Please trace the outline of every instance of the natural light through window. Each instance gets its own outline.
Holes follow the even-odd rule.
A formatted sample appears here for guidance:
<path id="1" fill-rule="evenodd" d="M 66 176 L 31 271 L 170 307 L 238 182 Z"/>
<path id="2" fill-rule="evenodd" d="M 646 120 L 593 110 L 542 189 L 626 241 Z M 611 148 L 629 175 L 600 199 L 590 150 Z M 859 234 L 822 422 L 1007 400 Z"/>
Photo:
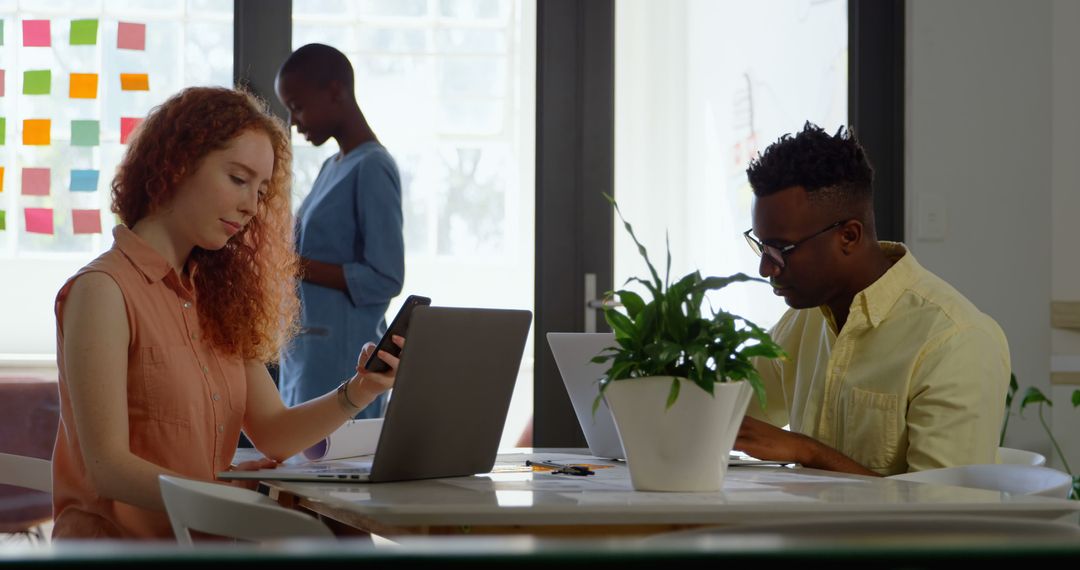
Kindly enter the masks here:
<path id="1" fill-rule="evenodd" d="M 533 309 L 534 241 L 535 3 L 523 0 L 293 0 L 293 48 L 314 42 L 335 46 L 348 56 L 355 70 L 357 99 L 373 130 L 398 163 L 402 181 L 407 275 L 402 295 L 390 303 L 388 320 L 408 293 L 431 297 L 434 305 Z M 532 411 L 533 348 L 530 334 L 502 442 L 504 446 L 513 444 Z M 310 189 L 323 161 L 337 150 L 333 140 L 316 149 L 301 136 L 294 135 L 294 208 Z M 448 371 L 447 382 L 470 371 Z M 484 339 L 477 337 L 477 353 L 482 355 Z"/>
<path id="2" fill-rule="evenodd" d="M 831 131 L 847 123 L 847 3 L 842 0 L 772 0 L 768 2 L 696 0 L 616 0 L 616 133 L 615 196 L 658 267 L 664 264 L 665 231 L 671 236 L 672 275 L 683 275 L 697 269 L 706 275 L 726 275 L 741 272 L 757 276 L 758 261 L 740 234 L 750 226 L 751 191 L 745 173 L 749 160 L 784 133 L 797 132 L 808 119 Z M 773 325 L 786 307 L 765 284 L 745 284 L 731 286 L 711 298 L 715 306 L 728 308 L 766 327 Z M 630 276 L 647 275 L 643 262 L 619 223 L 615 235 L 615 283 L 618 288 Z"/>

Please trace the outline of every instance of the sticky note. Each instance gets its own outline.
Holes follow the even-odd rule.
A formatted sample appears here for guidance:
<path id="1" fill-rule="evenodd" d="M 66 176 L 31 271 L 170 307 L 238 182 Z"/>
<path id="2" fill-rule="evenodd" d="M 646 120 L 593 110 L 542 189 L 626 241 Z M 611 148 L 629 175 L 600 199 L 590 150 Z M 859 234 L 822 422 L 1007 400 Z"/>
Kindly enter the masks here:
<path id="1" fill-rule="evenodd" d="M 70 82 L 69 97 L 75 99 L 93 99 L 97 98 L 98 73 L 72 73 L 70 76 Z"/>
<path id="2" fill-rule="evenodd" d="M 145 24 L 118 22 L 117 45 L 117 49 L 145 50 L 145 36 L 146 28 Z"/>
<path id="3" fill-rule="evenodd" d="M 148 74 L 137 74 L 123 73 L 120 75 L 121 83 L 121 89 L 125 91 L 148 91 L 149 89 Z"/>
<path id="4" fill-rule="evenodd" d="M 6 118 L 0 116 L 0 145 L 4 145 L 6 140 Z"/>
<path id="5" fill-rule="evenodd" d="M 100 143 L 100 123 L 96 120 L 71 120 L 71 144 L 74 146 L 98 146 Z"/>
<path id="6" fill-rule="evenodd" d="M 53 224 L 53 210 L 50 208 L 25 208 L 24 212 L 26 228 L 26 232 L 52 235 L 54 233 Z"/>
<path id="7" fill-rule="evenodd" d="M 121 133 L 120 140 L 121 144 L 126 144 L 133 130 L 141 123 L 143 119 L 139 118 L 121 117 L 121 128 L 120 126 Z"/>
<path id="8" fill-rule="evenodd" d="M 70 27 L 70 45 L 93 45 L 97 44 L 98 19 L 84 19 L 82 20 L 72 20 Z"/>
<path id="9" fill-rule="evenodd" d="M 29 70 L 24 72 L 23 81 L 23 95 L 48 95 L 51 91 L 51 70 Z"/>
<path id="10" fill-rule="evenodd" d="M 102 231 L 100 210 L 94 209 L 90 210 L 78 209 L 72 209 L 73 234 L 96 234 Z"/>
<path id="11" fill-rule="evenodd" d="M 4 96 L 5 92 L 5 83 L 6 85 L 5 76 L 5 70 L 0 69 L 0 97 Z"/>
<path id="12" fill-rule="evenodd" d="M 0 193 L 2 193 L 4 189 L 4 174 L 5 170 L 4 167 L 0 167 Z"/>
<path id="13" fill-rule="evenodd" d="M 50 169 L 46 168 L 22 168 L 22 195 L 33 196 L 48 196 L 50 188 Z"/>
<path id="14" fill-rule="evenodd" d="M 23 123 L 23 145 L 49 145 L 51 141 L 51 119 L 25 119 Z"/>
<path id="15" fill-rule="evenodd" d="M 23 20 L 23 47 L 47 47 L 51 46 L 51 32 L 49 20 Z"/>
<path id="16" fill-rule="evenodd" d="M 1 210 L 0 211 L 0 230 L 6 230 L 6 218 L 5 211 Z"/>
<path id="17" fill-rule="evenodd" d="M 70 190 L 74 192 L 94 192 L 98 189 L 99 174 L 99 170 L 71 170 Z"/>

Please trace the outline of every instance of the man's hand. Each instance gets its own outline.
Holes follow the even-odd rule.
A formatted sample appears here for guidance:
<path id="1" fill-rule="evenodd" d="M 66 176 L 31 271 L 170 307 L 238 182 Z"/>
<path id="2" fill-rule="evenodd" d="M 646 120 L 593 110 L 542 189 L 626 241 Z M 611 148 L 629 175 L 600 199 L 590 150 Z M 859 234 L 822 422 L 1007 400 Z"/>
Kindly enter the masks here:
<path id="1" fill-rule="evenodd" d="M 881 476 L 836 450 L 802 434 L 784 430 L 762 421 L 745 416 L 733 448 L 761 460 L 789 461 L 798 463 L 806 467 L 871 476 Z"/>
<path id="2" fill-rule="evenodd" d="M 802 435 L 784 430 L 746 415 L 743 420 L 735 443 L 734 448 L 760 460 L 787 461 L 804 464 L 808 462 L 811 455 L 810 451 L 817 441 Z"/>

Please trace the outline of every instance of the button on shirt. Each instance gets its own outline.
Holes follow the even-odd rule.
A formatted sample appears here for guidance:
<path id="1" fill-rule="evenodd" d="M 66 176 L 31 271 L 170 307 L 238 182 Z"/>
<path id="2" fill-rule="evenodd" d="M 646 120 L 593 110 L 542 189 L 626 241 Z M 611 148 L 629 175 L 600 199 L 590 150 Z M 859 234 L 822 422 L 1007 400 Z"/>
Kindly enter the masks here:
<path id="1" fill-rule="evenodd" d="M 56 300 L 61 421 L 53 458 L 55 538 L 150 538 L 171 539 L 174 535 L 164 512 L 151 511 L 98 496 L 89 480 L 68 392 L 68 372 L 64 364 L 62 328 L 63 306 L 72 284 L 80 276 L 90 272 L 104 272 L 116 282 L 123 295 L 130 333 L 127 390 L 130 452 L 146 460 L 190 478 L 210 481 L 230 464 L 237 444 L 246 403 L 246 380 L 242 358 L 225 354 L 203 341 L 197 310 L 197 301 L 190 279 L 181 279 L 166 261 L 140 237 L 122 225 L 114 229 L 114 246 L 81 270 L 63 286 Z"/>
<path id="2" fill-rule="evenodd" d="M 882 242 L 881 249 L 895 263 L 881 278 L 854 297 L 846 323 L 840 332 L 828 307 L 787 311 L 769 333 L 789 354 L 788 360 L 760 360 L 756 363 L 767 391 L 767 409 L 752 401 L 747 414 L 806 435 L 836 449 L 870 469 L 884 475 L 956 465 L 995 462 L 1011 366 L 1006 337 L 998 325 L 946 282 L 922 268 L 902 244 Z"/>

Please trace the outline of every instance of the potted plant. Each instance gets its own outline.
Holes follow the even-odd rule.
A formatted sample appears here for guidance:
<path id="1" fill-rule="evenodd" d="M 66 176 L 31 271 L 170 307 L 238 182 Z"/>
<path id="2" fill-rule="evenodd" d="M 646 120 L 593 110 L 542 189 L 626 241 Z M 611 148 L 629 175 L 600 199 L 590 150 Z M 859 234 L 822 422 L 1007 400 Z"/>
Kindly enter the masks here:
<path id="1" fill-rule="evenodd" d="M 600 394 L 594 404 L 594 413 L 603 397 L 612 412 L 625 451 L 635 489 L 658 491 L 715 491 L 721 489 L 730 453 L 752 394 L 756 393 L 763 406 L 765 395 L 761 380 L 750 360 L 755 357 L 772 358 L 784 357 L 784 352 L 762 328 L 740 316 L 711 306 L 702 314 L 707 293 L 736 282 L 763 281 L 740 273 L 726 277 L 703 277 L 697 270 L 671 283 L 670 277 L 671 257 L 668 246 L 667 267 L 663 281 L 613 198 L 606 195 L 648 266 L 650 279 L 632 278 L 627 281 L 641 284 L 652 297 L 647 301 L 631 290 L 608 291 L 606 298 L 619 303 L 605 303 L 604 315 L 615 334 L 616 346 L 610 347 L 592 361 L 611 364 L 600 383 Z"/>
<path id="2" fill-rule="evenodd" d="M 1022 416 L 1024 410 L 1030 405 L 1036 405 L 1040 424 L 1047 435 L 1052 447 L 1052 453 L 1056 453 L 1060 459 L 1064 470 L 1072 476 L 1073 482 L 1069 498 L 1075 500 L 1080 500 L 1080 474 L 1073 471 L 1067 459 L 1044 416 L 1044 405 L 1053 407 L 1053 401 L 1038 388 L 1030 385 L 1025 392 L 1019 406 L 1019 410 Z M 1019 388 L 1015 374 L 1011 374 L 1009 387 L 1006 398 L 1006 405 L 1005 416 L 998 445 L 1004 445 L 1012 403 Z M 1080 388 L 1071 393 L 1071 403 L 1074 408 L 1080 407 Z"/>

